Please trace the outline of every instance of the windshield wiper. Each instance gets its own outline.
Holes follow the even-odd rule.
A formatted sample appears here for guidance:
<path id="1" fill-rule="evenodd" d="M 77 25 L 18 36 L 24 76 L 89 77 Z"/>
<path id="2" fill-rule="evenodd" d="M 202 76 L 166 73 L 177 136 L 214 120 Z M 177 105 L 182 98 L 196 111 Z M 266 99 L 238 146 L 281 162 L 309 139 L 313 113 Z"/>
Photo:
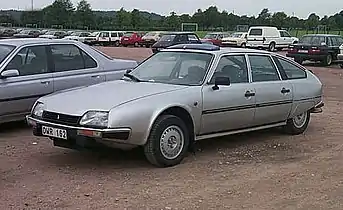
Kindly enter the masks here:
<path id="1" fill-rule="evenodd" d="M 136 82 L 141 82 L 141 80 L 135 76 L 131 74 L 127 73 L 125 73 L 124 76 L 127 77 Z"/>

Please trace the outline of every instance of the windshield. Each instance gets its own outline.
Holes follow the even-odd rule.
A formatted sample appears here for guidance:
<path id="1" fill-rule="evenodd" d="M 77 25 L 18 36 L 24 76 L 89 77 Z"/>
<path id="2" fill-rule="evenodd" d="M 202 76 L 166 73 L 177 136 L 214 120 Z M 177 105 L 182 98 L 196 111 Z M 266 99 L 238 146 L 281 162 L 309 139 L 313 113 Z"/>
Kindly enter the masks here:
<path id="1" fill-rule="evenodd" d="M 156 36 L 158 34 L 155 32 L 148 32 L 148 33 L 143 36 Z"/>
<path id="2" fill-rule="evenodd" d="M 326 43 L 325 37 L 323 36 L 303 36 L 299 41 L 299 43 L 307 44 L 312 45 L 321 45 L 322 42 Z"/>
<path id="3" fill-rule="evenodd" d="M 242 36 L 242 33 L 233 33 L 231 36 L 231 37 L 238 38 Z"/>
<path id="4" fill-rule="evenodd" d="M 22 34 L 26 34 L 30 33 L 30 30 L 23 30 L 19 33 Z"/>
<path id="5" fill-rule="evenodd" d="M 95 37 L 101 32 L 94 32 L 89 35 L 90 36 Z"/>
<path id="6" fill-rule="evenodd" d="M 14 46 L 8 45 L 0 45 L 0 64 L 3 60 L 4 62 L 4 60 L 15 48 Z"/>
<path id="7" fill-rule="evenodd" d="M 70 34 L 72 35 L 70 36 L 80 36 L 82 32 L 74 32 Z"/>
<path id="8" fill-rule="evenodd" d="M 54 31 L 50 31 L 45 34 L 47 35 L 53 35 L 57 32 Z"/>
<path id="9" fill-rule="evenodd" d="M 160 41 L 165 41 L 169 42 L 173 41 L 176 36 L 177 35 L 163 35 L 160 39 Z"/>
<path id="10" fill-rule="evenodd" d="M 213 55 L 206 53 L 184 52 L 173 52 L 170 51 L 166 52 L 160 52 L 151 57 L 145 61 L 133 70 L 130 74 L 138 78 L 139 80 L 147 82 L 152 82 L 169 84 L 182 85 L 200 85 L 203 81 L 207 71 L 211 63 Z"/>
<path id="11" fill-rule="evenodd" d="M 203 38 L 206 39 L 215 39 L 217 35 L 215 34 L 208 34 Z"/>
<path id="12" fill-rule="evenodd" d="M 127 32 L 129 33 L 124 33 L 124 36 L 129 37 L 130 37 L 134 34 L 131 32 Z"/>

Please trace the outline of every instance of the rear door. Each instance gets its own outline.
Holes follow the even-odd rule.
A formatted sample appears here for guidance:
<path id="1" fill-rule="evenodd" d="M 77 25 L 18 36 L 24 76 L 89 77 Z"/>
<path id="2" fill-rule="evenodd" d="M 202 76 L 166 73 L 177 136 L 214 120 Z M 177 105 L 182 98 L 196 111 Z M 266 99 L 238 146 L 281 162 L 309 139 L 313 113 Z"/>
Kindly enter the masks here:
<path id="1" fill-rule="evenodd" d="M 250 65 L 252 76 L 252 80 L 253 86 L 256 92 L 256 108 L 254 120 L 254 125 L 257 126 L 278 123 L 285 121 L 288 117 L 292 107 L 293 95 L 293 88 L 291 83 L 286 80 L 282 80 L 281 74 L 278 71 L 270 55 L 266 54 L 248 54 L 248 60 Z"/>
<path id="2" fill-rule="evenodd" d="M 110 40 L 110 33 L 108 32 L 101 32 L 99 35 L 98 41 L 101 43 L 102 42 L 109 42 Z"/>
<path id="3" fill-rule="evenodd" d="M 54 84 L 54 91 L 62 90 L 79 86 L 97 84 L 105 81 L 106 79 L 105 73 L 100 65 L 93 58 L 80 48 L 73 44 L 56 44 L 50 45 L 51 51 L 51 58 L 53 62 L 54 66 L 53 78 Z"/>
<path id="4" fill-rule="evenodd" d="M 263 29 L 261 28 L 251 28 L 248 33 L 247 40 L 248 45 L 252 47 L 263 46 L 264 39 L 263 34 Z"/>
<path id="5" fill-rule="evenodd" d="M 0 121 L 6 121 L 20 117 L 24 117 L 24 114 L 29 113 L 32 106 L 36 100 L 40 97 L 53 92 L 53 82 L 51 70 L 51 66 L 48 62 L 47 51 L 47 47 L 43 45 L 38 45 L 36 46 L 31 46 L 23 47 L 9 62 L 3 70 L 12 70 L 14 69 L 19 71 L 19 76 L 0 79 Z"/>

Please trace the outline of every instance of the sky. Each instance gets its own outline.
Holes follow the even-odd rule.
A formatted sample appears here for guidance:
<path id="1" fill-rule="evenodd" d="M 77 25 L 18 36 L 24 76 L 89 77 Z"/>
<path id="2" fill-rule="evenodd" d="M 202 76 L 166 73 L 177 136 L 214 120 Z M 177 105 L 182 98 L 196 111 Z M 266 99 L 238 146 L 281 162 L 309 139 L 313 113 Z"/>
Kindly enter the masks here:
<path id="1" fill-rule="evenodd" d="M 320 16 L 331 15 L 343 10 L 343 0 L 88 0 L 94 10 L 117 10 L 123 7 L 127 10 L 131 10 L 135 8 L 141 10 L 153 12 L 158 14 L 167 15 L 172 11 L 176 12 L 178 14 L 182 14 L 187 13 L 192 15 L 198 8 L 205 9 L 212 5 L 217 6 L 220 11 L 225 10 L 232 12 L 238 15 L 246 15 L 250 16 L 253 15 L 257 16 L 263 8 L 269 8 L 270 12 L 285 11 L 289 16 L 293 14 L 301 18 L 307 18 L 309 14 L 314 12 Z M 33 1 L 35 9 L 41 8 L 53 2 L 53 0 L 0 0 L 0 9 L 31 9 L 31 1 Z M 72 0 L 75 5 L 79 0 Z"/>

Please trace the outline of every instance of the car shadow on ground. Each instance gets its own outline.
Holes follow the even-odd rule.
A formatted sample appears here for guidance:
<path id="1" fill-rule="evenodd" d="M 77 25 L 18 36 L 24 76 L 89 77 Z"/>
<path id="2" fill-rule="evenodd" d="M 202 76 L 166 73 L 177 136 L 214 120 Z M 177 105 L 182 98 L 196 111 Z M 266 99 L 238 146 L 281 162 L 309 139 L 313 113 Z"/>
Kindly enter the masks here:
<path id="1" fill-rule="evenodd" d="M 292 138 L 300 138 L 285 135 L 280 133 L 279 129 L 270 129 L 266 130 L 258 131 L 248 133 L 229 136 L 220 138 L 204 140 L 196 143 L 194 152 L 190 152 L 183 163 L 186 164 L 199 164 L 198 160 L 204 160 L 209 161 L 221 159 L 223 161 L 235 164 L 242 164 L 264 162 L 294 161 L 304 157 L 311 152 L 295 141 L 292 141 Z M 123 151 L 118 149 L 106 148 L 99 148 L 91 151 L 78 151 L 66 150 L 47 155 L 45 158 L 40 158 L 43 164 L 52 164 L 58 167 L 71 167 L 81 169 L 98 168 L 125 169 L 134 168 L 149 169 L 154 168 L 145 159 L 143 148 L 137 148 L 127 151 Z M 52 148 L 57 150 L 60 148 Z M 311 128 L 307 131 L 310 132 Z"/>

